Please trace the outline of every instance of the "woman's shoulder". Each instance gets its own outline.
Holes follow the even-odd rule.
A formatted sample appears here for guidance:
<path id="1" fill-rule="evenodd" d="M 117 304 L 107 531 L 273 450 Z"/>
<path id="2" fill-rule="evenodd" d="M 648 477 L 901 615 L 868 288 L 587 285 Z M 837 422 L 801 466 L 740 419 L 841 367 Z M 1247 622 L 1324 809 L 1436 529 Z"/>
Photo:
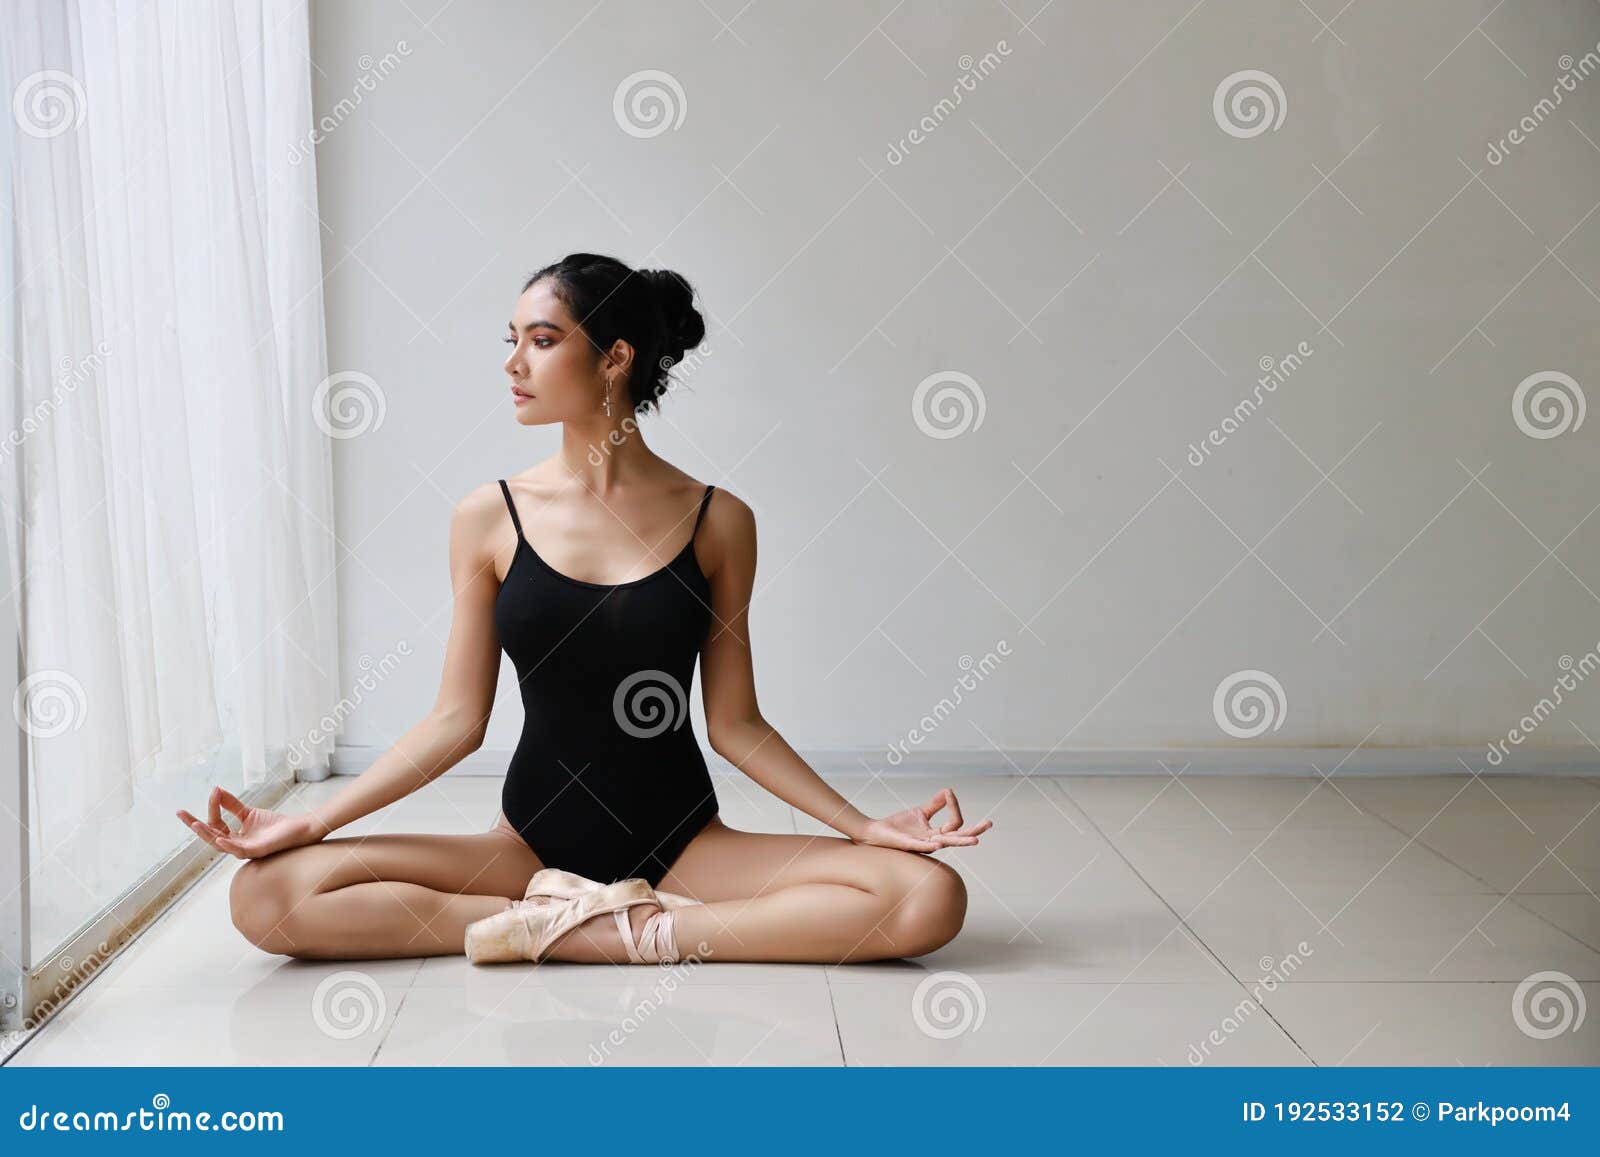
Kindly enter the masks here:
<path id="1" fill-rule="evenodd" d="M 756 537 L 754 514 L 748 504 L 733 492 L 717 486 L 712 493 L 697 537 L 705 542 L 702 560 L 707 578 L 713 578 L 731 561 L 738 567 L 753 568 Z"/>
<path id="2" fill-rule="evenodd" d="M 506 509 L 505 500 L 499 479 L 494 479 L 479 484 L 457 501 L 453 510 L 453 521 L 489 522 L 498 517 L 504 517 Z"/>
<path id="3" fill-rule="evenodd" d="M 706 511 L 706 522 L 710 524 L 714 518 L 718 525 L 734 530 L 746 526 L 754 526 L 754 514 L 748 504 L 734 492 L 720 485 L 714 485 Z"/>
<path id="4" fill-rule="evenodd" d="M 450 536 L 453 550 L 472 544 L 475 554 L 486 555 L 497 541 L 499 528 L 507 524 L 509 516 L 507 504 L 499 480 L 491 480 L 480 484 L 458 500 L 452 509 L 450 521 Z"/>
<path id="5" fill-rule="evenodd" d="M 737 494 L 721 485 L 702 481 L 674 466 L 674 474 L 662 483 L 671 492 L 700 497 L 706 504 L 704 525 L 709 525 L 713 522 L 733 529 L 748 522 L 753 522 L 753 515 L 749 507 Z"/>

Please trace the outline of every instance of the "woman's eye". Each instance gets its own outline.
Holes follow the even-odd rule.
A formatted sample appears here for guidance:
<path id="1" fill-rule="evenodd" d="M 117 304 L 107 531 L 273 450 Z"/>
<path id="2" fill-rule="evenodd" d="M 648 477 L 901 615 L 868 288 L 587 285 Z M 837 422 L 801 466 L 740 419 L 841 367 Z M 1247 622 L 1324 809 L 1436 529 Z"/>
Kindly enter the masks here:
<path id="1" fill-rule="evenodd" d="M 539 348 L 547 348 L 552 343 L 552 339 L 545 337 L 540 337 L 535 339 L 535 345 Z"/>
<path id="2" fill-rule="evenodd" d="M 515 345 L 517 343 L 517 339 L 513 337 L 507 337 L 502 340 L 507 343 Z"/>

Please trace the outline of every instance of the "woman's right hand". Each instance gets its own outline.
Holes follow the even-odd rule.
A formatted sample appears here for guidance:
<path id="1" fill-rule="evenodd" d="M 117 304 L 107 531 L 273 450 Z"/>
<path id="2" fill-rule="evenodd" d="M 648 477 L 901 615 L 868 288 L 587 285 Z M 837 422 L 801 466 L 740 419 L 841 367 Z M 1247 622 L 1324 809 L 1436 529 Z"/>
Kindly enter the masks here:
<path id="1" fill-rule="evenodd" d="M 191 830 L 216 848 L 242 859 L 262 858 L 281 850 L 319 842 L 328 832 L 308 814 L 287 815 L 244 804 L 235 796 L 219 785 L 213 787 L 209 802 L 209 822 L 202 822 L 182 808 L 175 813 Z M 224 807 L 241 821 L 237 830 L 230 830 L 221 812 Z"/>

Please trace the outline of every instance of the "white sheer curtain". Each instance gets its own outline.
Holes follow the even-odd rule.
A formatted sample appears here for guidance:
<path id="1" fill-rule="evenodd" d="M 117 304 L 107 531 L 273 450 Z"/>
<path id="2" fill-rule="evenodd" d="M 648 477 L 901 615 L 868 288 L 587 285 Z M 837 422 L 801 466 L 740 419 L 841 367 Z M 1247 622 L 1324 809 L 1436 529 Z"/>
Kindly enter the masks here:
<path id="1" fill-rule="evenodd" d="M 140 780 L 209 764 L 241 769 L 244 786 L 288 775 L 287 752 L 312 765 L 326 760 L 334 738 L 317 723 L 338 702 L 330 444 L 312 407 L 327 374 L 314 165 L 303 146 L 312 121 L 307 0 L 8 0 L 0 8 L 13 142 L 14 253 L 7 299 L 16 337 L 3 368 L 11 393 L 0 475 L 21 587 L 8 595 L 22 627 L 25 681 L 15 708 L 29 738 L 39 833 L 46 848 L 86 821 L 104 820 L 129 809 Z"/>

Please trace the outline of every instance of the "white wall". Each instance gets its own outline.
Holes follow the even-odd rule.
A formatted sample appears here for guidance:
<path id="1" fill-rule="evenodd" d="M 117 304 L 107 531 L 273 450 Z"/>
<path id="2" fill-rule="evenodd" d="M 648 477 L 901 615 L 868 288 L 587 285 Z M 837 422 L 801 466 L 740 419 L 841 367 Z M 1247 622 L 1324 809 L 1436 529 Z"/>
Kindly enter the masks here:
<path id="1" fill-rule="evenodd" d="M 382 426 L 336 446 L 343 679 L 360 700 L 343 742 L 381 748 L 422 715 L 434 696 L 450 610 L 445 538 L 451 503 L 473 487 L 548 456 L 559 431 L 518 427 L 506 402 L 500 335 L 525 274 L 583 248 L 685 273 L 712 314 L 711 352 L 646 433 L 660 453 L 756 509 L 762 554 L 752 618 L 762 708 L 797 748 L 883 751 L 955 687 L 962 657 L 1011 649 L 924 749 L 1185 748 L 1225 745 L 1482 745 L 1506 733 L 1600 637 L 1599 415 L 1557 438 L 1527 437 L 1513 421 L 1512 392 L 1531 373 L 1565 371 L 1600 405 L 1600 75 L 1588 77 L 1496 165 L 1485 154 L 1556 86 L 1561 56 L 1596 52 L 1600 9 L 1588 2 L 1337 4 L 1249 2 L 1047 5 L 963 4 L 766 3 L 747 6 L 639 3 L 340 2 L 316 4 L 317 107 L 339 121 L 317 149 L 332 367 L 371 375 L 386 402 Z M 1288 699 L 1280 728 L 1252 741 L 1226 735 L 1212 713 L 1218 682 L 1242 668 L 1270 671 Z M 1286 94 L 1281 126 L 1248 138 L 1223 132 L 1212 107 L 1219 81 L 1245 68 L 1270 72 Z M 645 139 L 623 132 L 612 106 L 623 79 L 646 68 L 668 72 L 684 90 L 682 126 Z M 940 370 L 971 375 L 986 402 L 981 427 L 934 439 L 912 419 L 917 383 Z M 1313 352 L 1199 467 L 1187 455 L 1255 387 L 1262 358 L 1282 358 L 1304 340 Z M 1583 747 L 1600 733 L 1598 677 L 1537 727 L 1529 744 Z M 896 164 L 885 157 L 987 52 L 999 65 Z M 488 746 L 512 747 L 521 718 L 508 661 Z M 404 640 L 411 652 L 369 694 L 352 683 L 362 655 L 377 661 Z M 393 69 L 364 92 L 357 79 L 389 52 Z"/>

